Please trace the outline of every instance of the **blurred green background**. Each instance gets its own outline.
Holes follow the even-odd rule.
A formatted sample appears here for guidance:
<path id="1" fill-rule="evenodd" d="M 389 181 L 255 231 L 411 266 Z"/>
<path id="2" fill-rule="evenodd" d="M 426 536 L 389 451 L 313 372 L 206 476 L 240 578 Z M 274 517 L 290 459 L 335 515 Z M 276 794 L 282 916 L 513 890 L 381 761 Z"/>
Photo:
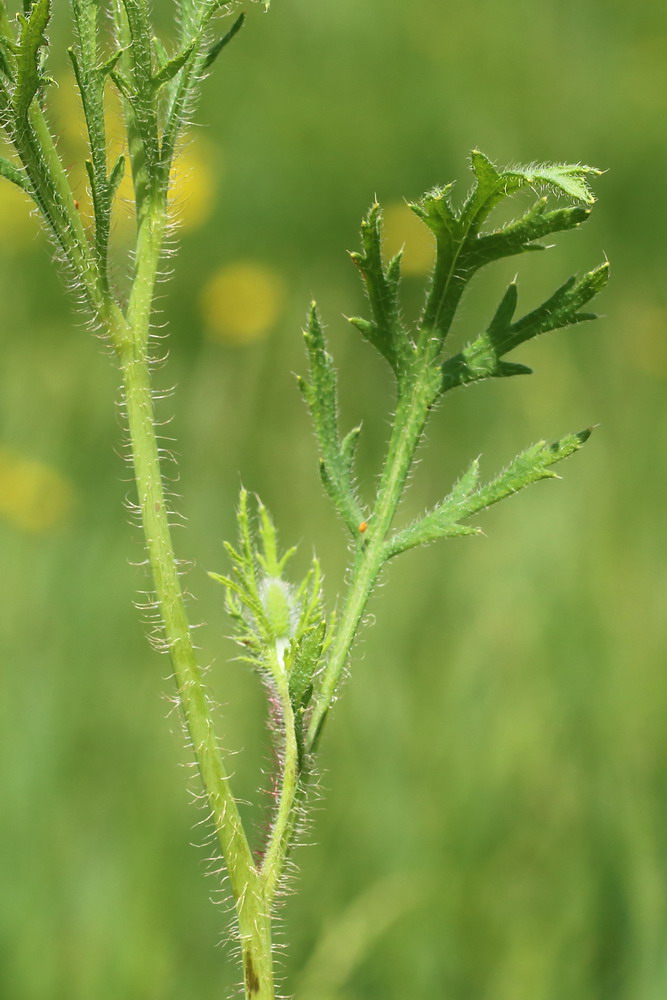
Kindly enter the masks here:
<path id="1" fill-rule="evenodd" d="M 315 548 L 326 570 L 329 605 L 342 585 L 347 543 L 319 487 L 314 441 L 291 372 L 305 370 L 299 331 L 309 298 L 318 297 L 341 375 L 345 427 L 364 420 L 360 474 L 368 490 L 378 469 L 392 399 L 389 373 L 341 317 L 363 310 L 361 290 L 344 250 L 355 248 L 358 221 L 375 194 L 388 206 L 389 242 L 407 241 L 406 307 L 419 304 L 426 248 L 401 203 L 455 177 L 467 187 L 467 151 L 476 144 L 499 163 L 570 159 L 609 168 L 597 184 L 600 202 L 587 226 L 519 265 L 522 302 L 528 309 L 571 273 L 611 258 L 614 278 L 599 305 L 603 320 L 544 338 L 516 354 L 537 373 L 452 394 L 433 420 L 403 518 L 436 501 L 476 453 L 488 475 L 531 442 L 599 423 L 589 446 L 562 468 L 563 482 L 539 485 L 484 516 L 485 535 L 412 552 L 391 567 L 324 742 L 322 790 L 283 917 L 285 992 L 302 1000 L 662 1000 L 667 994 L 667 765 L 665 392 L 667 375 L 666 208 L 667 8 L 656 0 L 511 0 L 475 3 L 276 0 L 267 17 L 257 10 L 208 83 L 176 188 L 184 224 L 174 276 L 159 301 L 171 340 L 157 384 L 178 390 L 160 409 L 180 460 L 175 491 L 189 527 L 177 534 L 178 554 L 194 565 L 187 578 L 204 661 L 221 708 L 222 728 L 249 821 L 260 837 L 269 799 L 255 790 L 270 762 L 259 686 L 232 657 L 220 596 L 204 571 L 226 567 L 221 540 L 234 534 L 233 512 L 241 481 L 270 505 L 286 545 L 298 543 L 303 567 Z M 226 997 L 240 978 L 226 939 L 230 915 L 215 878 L 206 879 L 206 830 L 186 788 L 188 755 L 169 705 L 169 666 L 150 649 L 131 595 L 146 585 L 140 539 L 121 506 L 131 496 L 114 365 L 70 308 L 40 232 L 16 192 L 0 186 L 0 511 L 1 731 L 0 996 L 5 1000 L 170 1000 Z M 68 28 L 61 10 L 49 66 L 62 85 L 52 93 L 52 119 L 77 181 L 85 153 L 64 54 Z M 454 334 L 460 341 L 490 315 L 517 261 L 477 279 Z M 118 215 L 117 242 L 126 240 L 128 219 Z M 158 15 L 168 24 L 170 3 L 160 0 Z"/>

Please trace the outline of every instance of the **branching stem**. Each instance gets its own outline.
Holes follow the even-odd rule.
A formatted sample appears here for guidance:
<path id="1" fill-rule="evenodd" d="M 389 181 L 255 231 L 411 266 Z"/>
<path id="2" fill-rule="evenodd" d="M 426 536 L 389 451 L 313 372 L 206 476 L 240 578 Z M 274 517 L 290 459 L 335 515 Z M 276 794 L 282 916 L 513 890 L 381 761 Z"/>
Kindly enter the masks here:
<path id="1" fill-rule="evenodd" d="M 385 546 L 424 428 L 430 409 L 439 392 L 441 378 L 437 369 L 422 360 L 415 362 L 415 370 L 404 382 L 401 388 L 395 414 L 383 472 L 372 517 L 368 520 L 368 528 L 358 547 L 346 599 L 340 618 L 340 625 L 333 641 L 309 723 L 307 742 L 311 752 L 316 749 L 323 725 L 334 698 L 370 596 L 382 567 L 387 558 Z"/>

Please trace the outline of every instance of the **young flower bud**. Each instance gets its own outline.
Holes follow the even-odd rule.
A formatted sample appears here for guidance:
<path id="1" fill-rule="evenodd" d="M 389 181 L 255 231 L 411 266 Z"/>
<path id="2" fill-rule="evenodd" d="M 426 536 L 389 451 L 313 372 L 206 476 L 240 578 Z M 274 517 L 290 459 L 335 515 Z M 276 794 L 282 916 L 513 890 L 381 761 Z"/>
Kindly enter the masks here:
<path id="1" fill-rule="evenodd" d="M 278 577 L 267 577 L 260 583 L 259 590 L 260 600 L 265 613 L 268 625 L 275 642 L 277 656 L 280 663 L 284 663 L 285 652 L 294 633 L 299 615 L 299 606 L 289 584 Z"/>

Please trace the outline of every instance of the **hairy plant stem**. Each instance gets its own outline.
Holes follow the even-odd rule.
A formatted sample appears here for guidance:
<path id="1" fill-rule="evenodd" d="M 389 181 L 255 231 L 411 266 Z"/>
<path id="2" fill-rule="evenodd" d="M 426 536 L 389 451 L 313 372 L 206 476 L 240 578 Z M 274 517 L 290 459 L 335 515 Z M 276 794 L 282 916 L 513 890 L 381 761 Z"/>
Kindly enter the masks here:
<path id="1" fill-rule="evenodd" d="M 261 869 L 267 900 L 271 903 L 279 882 L 294 827 L 294 807 L 299 788 L 300 775 L 299 754 L 295 734 L 295 719 L 289 692 L 288 680 L 276 658 L 276 675 L 279 679 L 278 694 L 280 701 L 285 744 L 283 754 L 281 784 L 277 807 Z"/>
<path id="2" fill-rule="evenodd" d="M 335 635 L 310 719 L 306 743 L 311 752 L 316 749 L 323 726 L 334 698 L 371 593 L 387 556 L 385 546 L 430 410 L 439 393 L 441 374 L 429 360 L 423 358 L 415 363 L 414 372 L 399 385 L 398 400 L 382 476 L 375 505 L 363 538 L 358 545 L 347 595 L 340 618 L 340 625 Z"/>
<path id="3" fill-rule="evenodd" d="M 147 359 L 144 354 L 127 348 L 121 358 L 125 399 L 139 503 L 155 590 L 164 626 L 165 640 L 171 658 L 182 711 L 208 797 L 221 848 L 228 863 L 234 896 L 238 899 L 247 891 L 252 878 L 254 865 L 213 732 L 210 708 L 194 650 L 179 580 L 176 560 L 168 527 L 168 509 L 160 471 Z"/>
<path id="4" fill-rule="evenodd" d="M 247 898 L 244 905 L 237 905 L 237 910 L 242 953 L 244 988 L 246 1000 L 275 1000 L 275 990 L 273 964 L 270 908 L 262 895 Z"/>
<path id="5" fill-rule="evenodd" d="M 165 639 L 173 667 L 181 711 L 200 773 L 236 904 L 242 949 L 246 997 L 250 1000 L 273 1000 L 270 906 L 247 840 L 214 732 L 209 701 L 195 653 L 181 588 L 168 520 L 168 509 L 160 468 L 148 360 L 145 349 L 146 330 L 136 330 L 136 340 L 125 344 L 120 354 L 125 400 L 139 504 L 156 595 L 164 627 Z"/>
<path id="6" fill-rule="evenodd" d="M 152 394 L 148 340 L 157 270 L 164 232 L 164 212 L 159 208 L 145 216 L 138 235 L 135 278 L 126 320 L 115 307 L 108 310 L 107 321 L 120 364 L 133 463 L 141 518 L 156 597 L 164 629 L 164 640 L 171 658 L 182 717 L 193 749 L 235 901 L 243 961 L 246 1000 L 274 1000 L 272 961 L 270 905 L 282 858 L 275 856 L 272 862 L 271 892 L 267 892 L 266 881 L 255 864 L 217 743 L 209 700 L 193 645 L 168 518 L 168 507 L 161 471 Z"/>
<path id="7" fill-rule="evenodd" d="M 94 268 L 91 261 L 85 231 L 63 166 L 43 113 L 37 104 L 33 103 L 25 120 L 12 133 L 12 139 L 21 158 L 52 237 L 69 269 L 74 285 L 85 298 L 87 305 L 95 312 L 100 310 L 102 303 L 96 287 Z"/>

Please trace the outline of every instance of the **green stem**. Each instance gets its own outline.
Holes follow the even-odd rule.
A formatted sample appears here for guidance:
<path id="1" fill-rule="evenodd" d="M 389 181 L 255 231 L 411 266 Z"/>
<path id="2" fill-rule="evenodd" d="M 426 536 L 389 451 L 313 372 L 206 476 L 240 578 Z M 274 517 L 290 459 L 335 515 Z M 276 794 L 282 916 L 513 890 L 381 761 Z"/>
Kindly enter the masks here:
<path id="1" fill-rule="evenodd" d="M 155 200 L 155 204 L 145 203 L 138 215 L 138 224 L 135 272 L 127 312 L 129 326 L 145 351 L 148 340 L 155 290 L 167 219 L 167 214 L 164 196 L 158 196 Z"/>
<path id="2" fill-rule="evenodd" d="M 128 343 L 120 356 L 133 461 L 143 525 L 156 594 L 164 626 L 165 642 L 171 658 L 182 711 L 212 813 L 213 820 L 228 871 L 235 899 L 239 900 L 252 891 L 257 875 L 251 853 L 216 740 L 212 722 L 210 705 L 195 654 L 181 589 L 168 521 L 168 510 L 160 470 L 148 362 L 144 350 Z"/>
<path id="3" fill-rule="evenodd" d="M 92 248 L 45 115 L 36 99 L 24 111 L 17 101 L 13 121 L 10 86 L 4 77 L 0 81 L 0 115 L 22 161 L 35 198 L 96 319 L 104 326 L 119 361 L 138 499 L 154 591 L 163 626 L 163 644 L 171 659 L 182 719 L 193 750 L 235 902 L 243 962 L 246 1000 L 274 1000 L 271 930 L 271 903 L 284 862 L 289 822 L 298 783 L 298 754 L 287 677 L 281 695 L 284 703 L 285 747 L 281 794 L 264 871 L 258 871 L 231 788 L 229 775 L 217 743 L 210 700 L 195 653 L 169 526 L 167 499 L 162 479 L 151 385 L 149 339 L 156 285 L 165 236 L 170 159 L 159 164 L 158 102 L 152 76 L 152 46 L 148 0 L 115 0 L 114 12 L 121 40 L 132 39 L 125 59 L 135 94 L 125 101 L 129 147 L 133 170 L 137 224 L 134 274 L 127 310 L 123 313 L 109 289 L 106 271 L 106 231 L 97 233 L 97 246 Z M 103 82 L 97 67 L 98 29 L 96 4 L 74 2 L 80 45 L 80 84 L 90 135 L 94 197 L 108 199 L 104 206 L 107 217 L 111 207 L 103 117 Z M 10 35 L 4 0 L 0 0 L 0 34 Z M 14 50 L 4 46 L 5 68 Z M 210 15 L 221 6 L 211 1 Z M 169 141 L 177 132 L 175 123 Z"/>
<path id="4" fill-rule="evenodd" d="M 372 591 L 386 557 L 385 544 L 431 407 L 439 392 L 441 377 L 436 366 L 424 362 L 404 384 L 399 397 L 385 464 L 375 507 L 365 535 L 357 551 L 347 596 L 340 618 L 341 623 L 332 644 L 328 660 L 316 698 L 308 727 L 307 746 L 311 751 L 315 749 L 327 714 L 332 702 Z"/>
<path id="5" fill-rule="evenodd" d="M 64 167 L 45 117 L 37 101 L 32 101 L 29 112 L 29 119 L 46 162 L 65 217 L 73 237 L 73 242 L 78 249 L 80 277 L 85 280 L 87 286 L 91 285 L 90 276 L 93 268 L 89 253 L 89 244 L 80 213 L 77 209 L 67 173 Z"/>
<path id="6" fill-rule="evenodd" d="M 172 662 L 183 717 L 199 770 L 235 900 L 243 955 L 246 1000 L 274 1000 L 270 912 L 263 878 L 257 870 L 216 740 L 211 709 L 192 641 L 168 520 L 168 509 L 161 474 L 151 388 L 148 343 L 153 301 L 166 220 L 163 202 L 158 198 L 152 206 L 146 205 L 140 217 L 133 285 L 128 306 L 127 321 L 112 320 L 110 334 L 119 357 L 122 372 L 133 462 L 143 526 L 156 595 L 164 627 L 165 640 Z"/>
<path id="7" fill-rule="evenodd" d="M 84 292 L 88 303 L 96 316 L 104 305 L 96 288 L 95 269 L 90 257 L 88 243 L 84 227 L 76 207 L 67 176 L 43 113 L 34 101 L 26 118 L 18 126 L 9 130 L 15 148 L 26 170 L 37 202 L 78 284 Z"/>
<path id="8" fill-rule="evenodd" d="M 275 1000 L 272 948 L 270 907 L 263 892 L 258 888 L 256 892 L 250 892 L 242 903 L 237 908 L 242 955 L 245 1000 Z"/>
<path id="9" fill-rule="evenodd" d="M 279 681 L 279 695 L 281 703 L 284 732 L 284 757 L 282 765 L 281 785 L 276 813 L 273 823 L 261 870 L 266 898 L 270 905 L 274 897 L 282 873 L 291 835 L 294 827 L 293 816 L 295 802 L 299 789 L 299 754 L 297 742 L 294 714 L 289 692 L 288 680 L 280 663 L 275 674 Z"/>

